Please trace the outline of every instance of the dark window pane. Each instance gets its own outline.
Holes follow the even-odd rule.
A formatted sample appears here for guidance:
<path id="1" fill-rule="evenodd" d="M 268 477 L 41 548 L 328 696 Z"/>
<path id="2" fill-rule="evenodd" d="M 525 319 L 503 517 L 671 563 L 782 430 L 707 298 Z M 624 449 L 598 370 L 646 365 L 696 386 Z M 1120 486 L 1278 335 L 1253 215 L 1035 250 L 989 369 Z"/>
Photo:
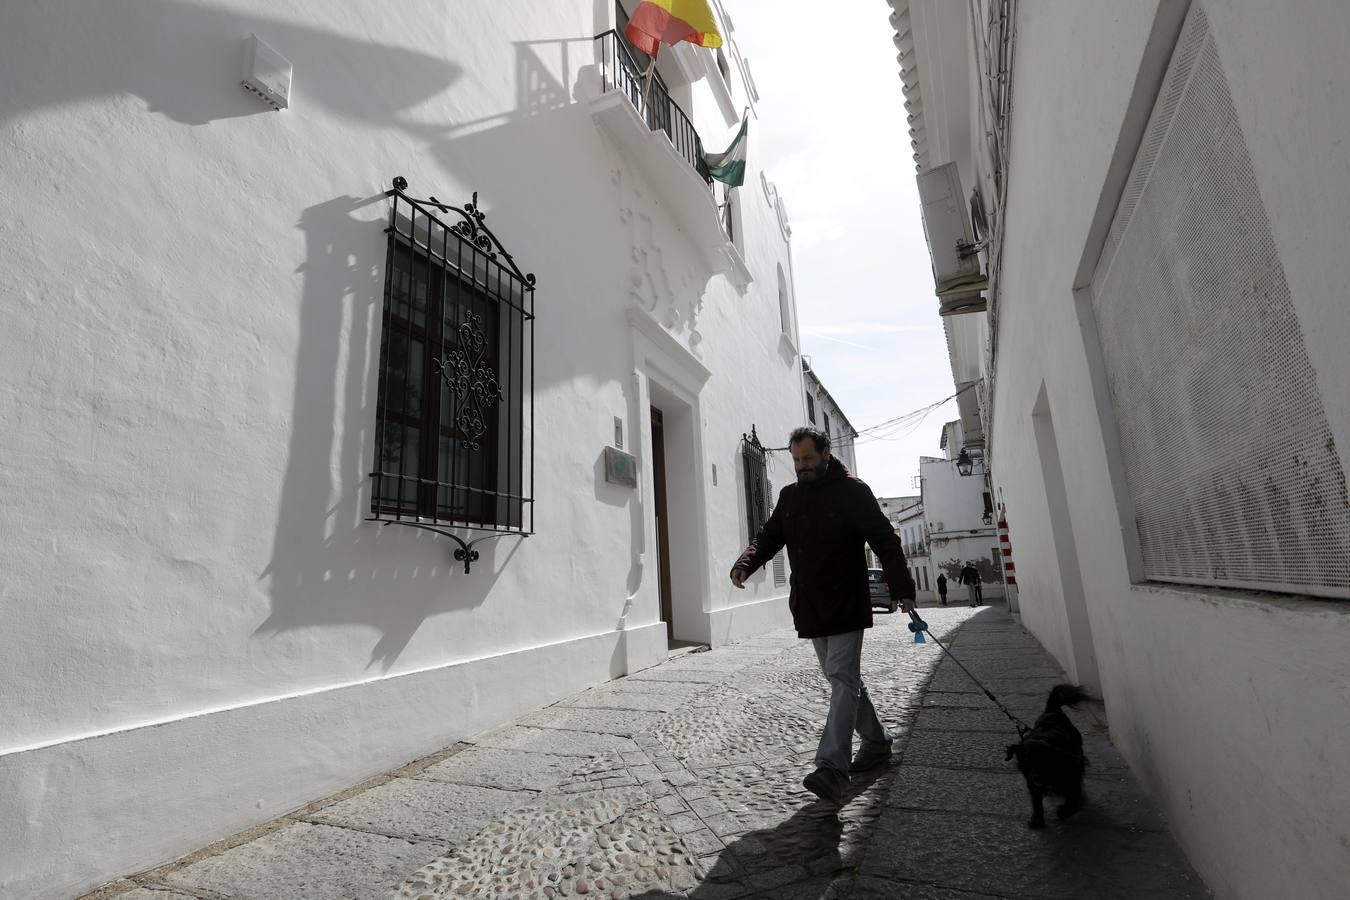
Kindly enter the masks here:
<path id="1" fill-rule="evenodd" d="M 767 467 L 764 452 L 748 440 L 742 443 L 743 460 L 746 490 L 747 528 L 749 538 L 752 542 L 769 517 L 769 504 L 767 474 Z"/>
<path id="2" fill-rule="evenodd" d="M 425 358 L 423 342 L 409 337 L 401 332 L 391 335 L 388 344 L 388 363 L 386 381 L 386 409 L 391 412 L 402 413 L 418 419 L 422 416 L 423 385 L 425 374 Z"/>

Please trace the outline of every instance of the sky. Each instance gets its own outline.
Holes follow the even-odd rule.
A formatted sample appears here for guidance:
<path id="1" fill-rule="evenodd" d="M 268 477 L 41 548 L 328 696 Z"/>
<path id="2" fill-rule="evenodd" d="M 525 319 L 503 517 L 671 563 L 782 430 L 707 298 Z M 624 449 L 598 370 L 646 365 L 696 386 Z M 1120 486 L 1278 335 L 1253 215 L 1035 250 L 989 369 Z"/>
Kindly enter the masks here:
<path id="1" fill-rule="evenodd" d="M 955 392 L 920 218 L 915 174 L 888 4 L 883 0 L 832 0 L 827 4 L 797 0 L 723 0 L 735 27 L 733 38 L 749 64 L 760 96 L 750 149 L 783 196 L 792 229 L 793 264 L 802 353 L 855 428 L 861 430 L 927 406 Z M 860 438 L 856 446 L 858 474 L 879 497 L 917 494 L 918 456 L 938 456 L 942 424 L 958 417 L 954 400 L 936 409 L 920 423 L 879 431 L 881 438 Z"/>

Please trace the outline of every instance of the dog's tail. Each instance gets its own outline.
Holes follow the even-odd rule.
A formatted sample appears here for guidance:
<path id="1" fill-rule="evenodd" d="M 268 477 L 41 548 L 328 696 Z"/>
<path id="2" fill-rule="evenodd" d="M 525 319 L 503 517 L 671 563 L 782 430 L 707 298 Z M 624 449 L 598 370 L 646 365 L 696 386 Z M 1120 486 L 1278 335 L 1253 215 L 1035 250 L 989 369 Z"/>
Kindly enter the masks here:
<path id="1" fill-rule="evenodd" d="M 1051 690 L 1046 706 L 1046 713 L 1058 710 L 1064 706 L 1074 707 L 1078 702 L 1090 699 L 1090 695 L 1078 685 L 1065 683 L 1057 685 Z"/>

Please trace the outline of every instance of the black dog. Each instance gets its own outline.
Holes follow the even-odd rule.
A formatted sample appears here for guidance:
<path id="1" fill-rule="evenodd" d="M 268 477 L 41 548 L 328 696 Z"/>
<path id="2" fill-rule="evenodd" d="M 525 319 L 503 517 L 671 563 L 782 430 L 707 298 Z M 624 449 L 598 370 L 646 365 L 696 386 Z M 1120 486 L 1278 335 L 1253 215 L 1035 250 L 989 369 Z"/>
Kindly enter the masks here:
<path id="1" fill-rule="evenodd" d="M 1062 820 L 1076 813 L 1084 803 L 1082 784 L 1087 760 L 1083 753 L 1081 734 L 1062 710 L 1063 705 L 1072 707 L 1090 697 L 1082 688 L 1071 684 L 1059 684 L 1051 690 L 1044 713 L 1037 718 L 1033 728 L 1024 735 L 1020 743 L 1008 745 L 1005 759 L 1017 758 L 1018 768 L 1024 777 L 1031 797 L 1033 810 L 1028 826 L 1036 829 L 1045 828 L 1043 798 L 1047 793 L 1059 796 L 1065 801 L 1057 809 L 1057 817 Z"/>

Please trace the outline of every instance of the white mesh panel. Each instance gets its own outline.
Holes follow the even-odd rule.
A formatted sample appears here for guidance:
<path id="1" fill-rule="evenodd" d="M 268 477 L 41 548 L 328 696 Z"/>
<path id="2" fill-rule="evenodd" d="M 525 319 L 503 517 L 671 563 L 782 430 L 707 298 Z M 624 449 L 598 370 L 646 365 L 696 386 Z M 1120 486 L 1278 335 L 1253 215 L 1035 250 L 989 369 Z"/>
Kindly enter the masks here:
<path id="1" fill-rule="evenodd" d="M 1135 509 L 1146 577 L 1157 580 L 1350 597 L 1350 500 L 1292 300 L 1213 39 L 1197 3 L 1189 14 L 1094 275 L 1092 296 L 1121 444 L 1126 479 Z"/>

